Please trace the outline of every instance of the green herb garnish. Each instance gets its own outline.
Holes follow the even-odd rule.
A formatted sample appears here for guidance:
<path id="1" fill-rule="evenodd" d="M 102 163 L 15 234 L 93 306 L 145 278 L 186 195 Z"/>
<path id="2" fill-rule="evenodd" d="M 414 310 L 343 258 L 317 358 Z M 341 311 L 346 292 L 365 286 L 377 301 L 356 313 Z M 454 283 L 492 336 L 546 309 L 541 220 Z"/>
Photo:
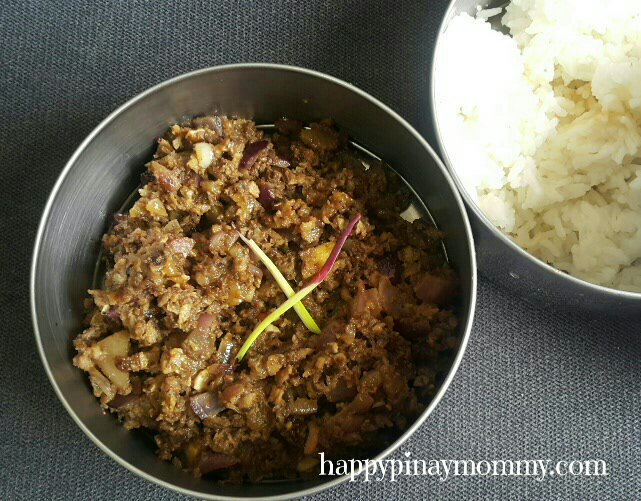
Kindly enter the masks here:
<path id="1" fill-rule="evenodd" d="M 258 257 L 272 275 L 281 289 L 289 299 L 296 294 L 286 279 L 270 258 L 262 251 L 255 241 L 248 239 L 241 234 L 240 237 L 245 243 Z M 320 329 L 308 311 L 302 303 L 298 302 L 293 307 L 297 314 L 308 329 L 313 333 L 320 334 Z"/>
<path id="2" fill-rule="evenodd" d="M 240 362 L 261 333 L 271 324 L 279 318 L 286 312 L 297 304 L 316 288 L 330 273 L 344 244 L 356 225 L 361 220 L 361 215 L 357 214 L 349 223 L 334 246 L 330 255 L 319 272 L 310 283 L 305 286 L 267 316 L 251 333 L 237 354 L 237 360 Z"/>

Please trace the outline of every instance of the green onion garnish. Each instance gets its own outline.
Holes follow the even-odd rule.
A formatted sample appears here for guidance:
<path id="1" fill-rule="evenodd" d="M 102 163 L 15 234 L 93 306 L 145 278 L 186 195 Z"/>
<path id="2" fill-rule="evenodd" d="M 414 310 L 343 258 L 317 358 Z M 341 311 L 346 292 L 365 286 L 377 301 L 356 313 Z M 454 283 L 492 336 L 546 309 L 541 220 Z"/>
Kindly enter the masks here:
<path id="1" fill-rule="evenodd" d="M 270 258 L 262 251 L 255 241 L 248 239 L 241 234 L 240 237 L 258 257 L 272 275 L 281 289 L 289 299 L 296 294 L 286 279 Z M 313 333 L 320 334 L 320 329 L 308 311 L 302 303 L 298 302 L 293 307 L 296 312 L 306 327 Z"/>
<path id="2" fill-rule="evenodd" d="M 268 315 L 251 333 L 237 354 L 237 360 L 241 361 L 244 356 L 259 336 L 266 328 L 303 299 L 310 293 L 328 276 L 332 269 L 342 248 L 356 225 L 361 220 L 361 215 L 357 214 L 349 223 L 334 246 L 330 255 L 319 272 L 310 283 L 305 286 L 299 291 L 289 298 L 280 306 Z"/>

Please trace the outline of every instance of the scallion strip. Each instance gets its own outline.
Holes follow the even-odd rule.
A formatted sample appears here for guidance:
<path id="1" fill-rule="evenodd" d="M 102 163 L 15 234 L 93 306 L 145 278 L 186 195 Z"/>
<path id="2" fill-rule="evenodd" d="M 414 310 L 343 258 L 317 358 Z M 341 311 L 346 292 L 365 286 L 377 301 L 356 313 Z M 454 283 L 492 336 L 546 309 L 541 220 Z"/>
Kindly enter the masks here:
<path id="1" fill-rule="evenodd" d="M 357 214 L 349 223 L 334 246 L 333 250 L 321 269 L 311 282 L 296 293 L 275 310 L 268 315 L 251 333 L 237 354 L 237 360 L 241 361 L 242 359 L 262 332 L 270 325 L 303 299 L 317 287 L 330 273 L 344 244 L 361 218 L 361 214 Z"/>

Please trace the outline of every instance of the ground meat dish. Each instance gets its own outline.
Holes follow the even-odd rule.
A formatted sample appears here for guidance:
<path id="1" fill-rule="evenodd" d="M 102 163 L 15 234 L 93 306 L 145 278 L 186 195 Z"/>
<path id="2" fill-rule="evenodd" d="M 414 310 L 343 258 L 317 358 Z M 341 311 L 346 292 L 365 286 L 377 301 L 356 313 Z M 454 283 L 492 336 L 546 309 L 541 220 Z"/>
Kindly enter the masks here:
<path id="1" fill-rule="evenodd" d="M 102 241 L 107 264 L 104 282 L 90 293 L 86 330 L 75 339 L 75 365 L 88 372 L 94 395 L 130 429 L 147 429 L 154 435 L 160 457 L 198 476 L 205 474 L 230 481 L 251 481 L 317 474 L 320 452 L 333 459 L 370 456 L 381 451 L 411 424 L 433 396 L 458 344 L 455 313 L 457 278 L 445 260 L 441 232 L 422 218 L 411 223 L 399 217 L 410 201 L 407 190 L 391 170 L 358 154 L 330 120 L 305 126 L 295 120 L 278 120 L 274 129 L 260 129 L 250 120 L 210 116 L 175 125 L 160 141 L 144 175 L 139 198 L 127 213 L 118 214 Z M 319 271 L 348 221 L 357 213 L 363 215 L 341 252 L 329 277 L 302 302 L 323 331 L 312 334 L 291 309 L 263 332 L 240 363 L 235 355 L 257 323 L 287 299 L 274 279 L 238 234 L 254 240 L 277 266 L 296 291 Z"/>

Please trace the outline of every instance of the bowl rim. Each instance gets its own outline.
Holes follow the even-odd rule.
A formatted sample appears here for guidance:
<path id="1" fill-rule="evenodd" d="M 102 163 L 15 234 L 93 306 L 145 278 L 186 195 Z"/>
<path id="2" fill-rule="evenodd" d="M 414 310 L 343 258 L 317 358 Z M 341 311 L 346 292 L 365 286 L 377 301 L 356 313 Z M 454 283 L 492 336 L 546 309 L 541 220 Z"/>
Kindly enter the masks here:
<path id="1" fill-rule="evenodd" d="M 600 285 L 578 278 L 560 270 L 529 253 L 497 228 L 487 217 L 470 196 L 467 190 L 461 181 L 446 148 L 445 148 L 437 113 L 435 75 L 437 61 L 443 35 L 454 14 L 458 0 L 451 0 L 441 21 L 436 36 L 435 43 L 429 70 L 430 74 L 429 92 L 430 104 L 430 109 L 436 142 L 443 161 L 447 168 L 468 208 L 487 230 L 504 245 L 513 251 L 522 258 L 528 261 L 550 277 L 556 277 L 582 289 L 583 293 L 593 293 L 607 295 L 617 299 L 641 301 L 641 292 L 626 291 Z M 484 2 L 477 2 L 478 6 Z"/>
<path id="2" fill-rule="evenodd" d="M 49 195 L 38 226 L 32 256 L 29 287 L 30 291 L 30 307 L 35 339 L 38 351 L 49 380 L 58 398 L 75 423 L 99 449 L 117 463 L 143 479 L 178 493 L 203 499 L 223 501 L 231 499 L 262 500 L 285 500 L 319 493 L 345 482 L 351 477 L 347 474 L 309 488 L 275 496 L 265 496 L 237 497 L 201 492 L 178 486 L 141 470 L 115 453 L 87 428 L 84 423 L 75 413 L 58 385 L 46 358 L 39 327 L 35 290 L 39 256 L 45 228 L 51 209 L 61 187 L 72 167 L 86 148 L 111 121 L 141 100 L 163 88 L 209 73 L 223 73 L 227 71 L 265 69 L 299 73 L 335 84 L 355 93 L 384 111 L 403 126 L 431 156 L 450 187 L 463 222 L 465 235 L 470 248 L 469 259 L 470 279 L 469 306 L 466 323 L 461 330 L 461 341 L 448 373 L 434 397 L 426 408 L 398 439 L 372 459 L 383 459 L 399 448 L 425 421 L 441 400 L 458 370 L 467 347 L 475 314 L 477 293 L 477 270 L 473 235 L 464 204 L 448 170 L 430 145 L 407 121 L 390 108 L 366 92 L 338 78 L 313 70 L 296 66 L 267 63 L 237 63 L 207 67 L 179 75 L 152 86 L 131 98 L 103 119 L 79 145 L 64 166 Z"/>

